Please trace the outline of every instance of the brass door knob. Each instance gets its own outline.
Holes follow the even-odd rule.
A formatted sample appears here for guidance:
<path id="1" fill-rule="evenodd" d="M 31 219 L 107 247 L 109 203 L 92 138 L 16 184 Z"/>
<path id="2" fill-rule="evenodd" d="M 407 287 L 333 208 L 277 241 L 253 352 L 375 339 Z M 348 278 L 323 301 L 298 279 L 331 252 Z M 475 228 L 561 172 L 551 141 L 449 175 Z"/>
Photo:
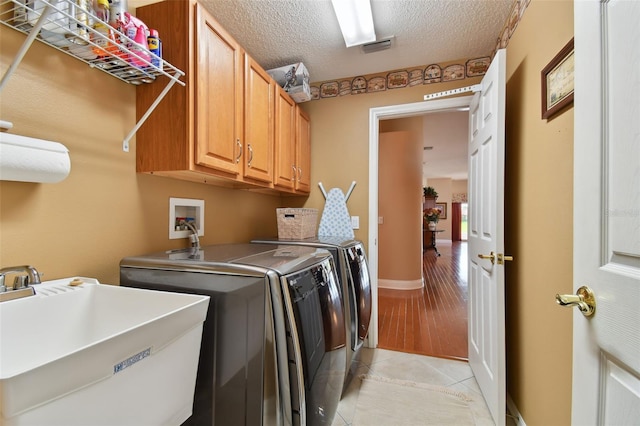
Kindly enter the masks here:
<path id="1" fill-rule="evenodd" d="M 493 265 L 495 262 L 496 256 L 494 252 L 493 251 L 489 253 L 491 254 L 490 255 L 480 254 L 478 254 L 478 257 L 482 259 L 486 259 L 490 260 Z"/>
<path id="2" fill-rule="evenodd" d="M 596 306 L 595 296 L 592 290 L 586 286 L 582 286 L 576 291 L 576 295 L 564 295 L 556 294 L 556 301 L 559 305 L 569 307 L 577 306 L 584 316 L 588 317 L 594 314 Z"/>

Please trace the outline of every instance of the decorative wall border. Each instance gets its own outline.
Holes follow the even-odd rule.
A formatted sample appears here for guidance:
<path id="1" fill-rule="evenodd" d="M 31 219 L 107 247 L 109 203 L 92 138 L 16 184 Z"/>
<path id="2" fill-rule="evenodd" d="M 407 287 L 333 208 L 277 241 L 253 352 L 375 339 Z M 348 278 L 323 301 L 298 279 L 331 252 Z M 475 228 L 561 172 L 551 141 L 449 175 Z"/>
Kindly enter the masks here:
<path id="1" fill-rule="evenodd" d="M 508 43 L 531 0 L 515 0 L 507 21 L 500 32 L 494 49 L 491 55 L 467 60 L 460 63 L 444 66 L 440 64 L 431 64 L 408 69 L 358 76 L 336 80 L 311 83 L 311 100 L 321 99 L 378 92 L 403 88 L 465 79 L 484 75 L 489 67 L 491 60 L 498 49 L 506 48 Z"/>
<path id="2" fill-rule="evenodd" d="M 467 193 L 453 193 L 452 196 L 452 203 L 464 203 L 468 202 Z"/>

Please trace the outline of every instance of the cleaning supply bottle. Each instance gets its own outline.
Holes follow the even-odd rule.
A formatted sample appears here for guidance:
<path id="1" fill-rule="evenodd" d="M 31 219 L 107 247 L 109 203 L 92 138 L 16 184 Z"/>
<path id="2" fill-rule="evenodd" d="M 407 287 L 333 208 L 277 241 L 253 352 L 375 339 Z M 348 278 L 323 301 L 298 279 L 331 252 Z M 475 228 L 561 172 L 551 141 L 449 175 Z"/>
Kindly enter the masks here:
<path id="1" fill-rule="evenodd" d="M 90 41 L 90 32 L 89 28 L 93 25 L 90 16 L 91 3 L 90 0 L 74 0 L 72 3 L 73 13 L 71 14 L 76 16 L 75 17 L 73 32 L 80 43 Z"/>
<path id="2" fill-rule="evenodd" d="M 109 0 L 110 5 L 109 24 L 118 31 L 123 32 L 123 26 L 125 21 L 125 17 L 124 13 L 128 11 L 128 7 L 127 0 Z"/>
<path id="3" fill-rule="evenodd" d="M 149 65 L 151 57 L 149 53 L 149 49 L 147 39 L 148 28 L 143 21 L 133 16 L 129 12 L 125 12 L 125 19 L 124 23 L 125 29 L 125 34 L 133 43 L 129 42 L 127 47 L 131 52 L 127 59 L 134 66 L 142 68 Z"/>
<path id="4" fill-rule="evenodd" d="M 88 61 L 96 59 L 98 55 L 95 53 L 94 48 L 90 43 L 92 35 L 90 29 L 94 26 L 93 9 L 93 2 L 90 0 L 74 0 L 76 28 L 73 32 L 73 36 L 67 37 L 71 42 L 67 48 L 74 56 Z M 103 49 L 99 49 L 100 53 L 104 54 Z"/>
<path id="5" fill-rule="evenodd" d="M 93 28 L 99 35 L 92 32 L 90 39 L 91 39 L 93 52 L 99 57 L 106 57 L 112 54 L 116 56 L 119 52 L 118 44 L 111 28 L 108 24 L 109 18 L 109 4 L 108 0 L 94 0 L 94 11 L 95 15 L 98 19 L 93 23 Z"/>
<path id="6" fill-rule="evenodd" d="M 151 62 L 153 66 L 157 68 L 162 69 L 162 46 L 158 31 L 154 29 L 150 29 L 150 34 L 147 38 L 147 40 L 150 52 L 157 56 L 151 56 Z"/>

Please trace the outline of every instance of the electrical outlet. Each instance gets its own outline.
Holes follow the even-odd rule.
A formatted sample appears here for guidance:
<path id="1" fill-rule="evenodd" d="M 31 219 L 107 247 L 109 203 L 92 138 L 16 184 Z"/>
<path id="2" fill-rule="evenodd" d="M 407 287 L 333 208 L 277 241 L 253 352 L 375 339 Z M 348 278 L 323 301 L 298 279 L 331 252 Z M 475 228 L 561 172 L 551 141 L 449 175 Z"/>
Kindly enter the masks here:
<path id="1" fill-rule="evenodd" d="M 384 222 L 383 216 L 379 216 L 378 219 L 378 224 L 383 224 Z"/>

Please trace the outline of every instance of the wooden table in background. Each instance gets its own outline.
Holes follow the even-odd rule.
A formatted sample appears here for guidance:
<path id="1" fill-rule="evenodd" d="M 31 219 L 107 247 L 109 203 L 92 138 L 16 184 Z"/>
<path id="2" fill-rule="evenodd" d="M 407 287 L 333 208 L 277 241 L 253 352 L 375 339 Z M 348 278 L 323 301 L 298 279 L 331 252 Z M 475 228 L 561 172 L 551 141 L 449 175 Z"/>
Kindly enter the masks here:
<path id="1" fill-rule="evenodd" d="M 440 254 L 436 246 L 436 237 L 437 233 L 444 232 L 444 230 L 435 230 L 423 229 L 423 250 L 426 251 L 429 249 L 433 249 L 436 253 L 438 257 Z"/>

